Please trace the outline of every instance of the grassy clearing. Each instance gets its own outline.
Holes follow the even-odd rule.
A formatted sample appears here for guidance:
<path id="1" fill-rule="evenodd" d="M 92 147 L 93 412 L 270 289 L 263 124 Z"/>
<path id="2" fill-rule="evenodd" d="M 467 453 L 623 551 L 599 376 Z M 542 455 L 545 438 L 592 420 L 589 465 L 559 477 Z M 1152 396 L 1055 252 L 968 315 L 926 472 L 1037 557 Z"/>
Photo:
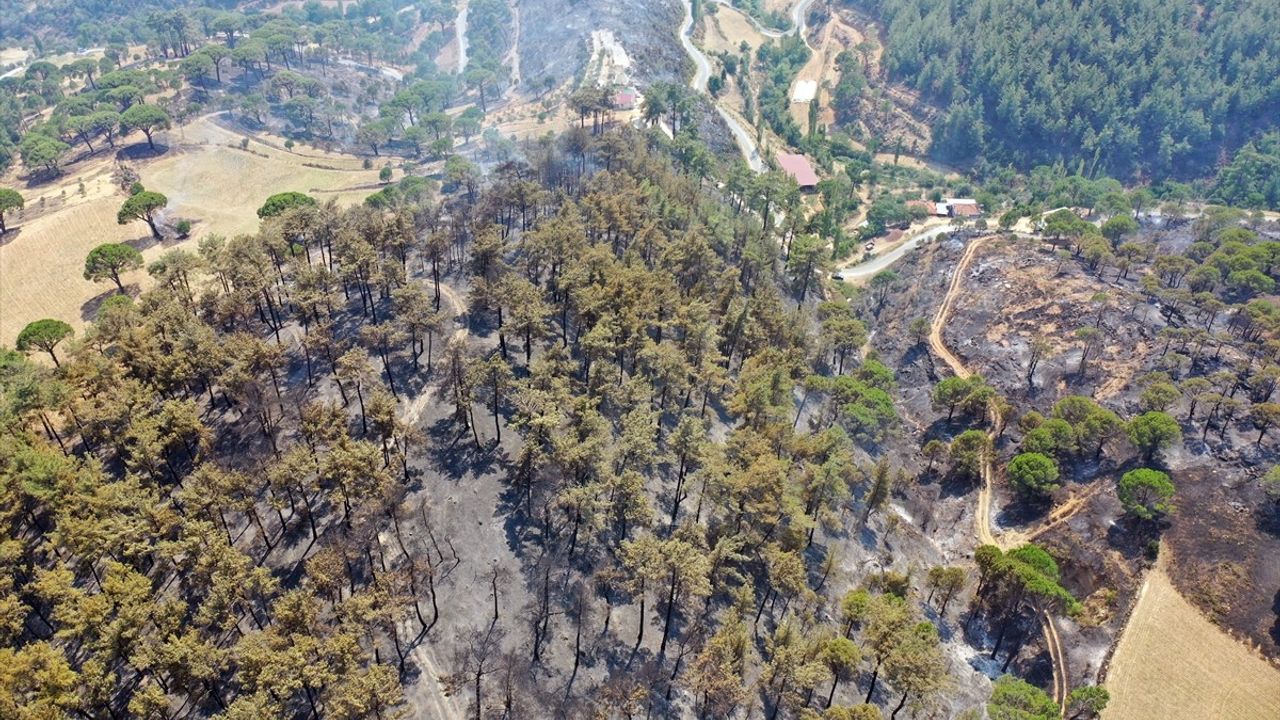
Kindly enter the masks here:
<path id="1" fill-rule="evenodd" d="M 154 244 L 142 223 L 119 226 L 115 215 L 125 196 L 111 182 L 113 160 L 105 155 L 76 166 L 54 184 L 23 192 L 27 198 L 25 217 L 11 223 L 19 231 L 4 236 L 0 251 L 0 344 L 11 344 L 25 324 L 45 316 L 63 320 L 79 330 L 93 317 L 97 303 L 113 286 L 82 280 L 83 260 L 90 248 L 105 242 L 133 242 L 150 262 L 172 247 L 189 246 L 209 232 L 232 235 L 257 229 L 256 210 L 271 193 L 290 189 L 310 193 L 322 201 L 334 199 L 343 204 L 358 202 L 377 189 L 377 169 L 363 170 L 361 158 L 301 147 L 291 154 L 271 137 L 251 138 L 247 151 L 237 146 L 245 136 L 221 127 L 206 116 L 168 134 L 164 141 L 172 148 L 161 158 L 134 164 L 146 186 L 170 197 L 166 220 L 190 219 L 196 224 L 190 240 Z M 142 270 L 127 275 L 126 284 L 145 285 L 149 279 Z M 39 209 L 42 196 L 47 210 Z"/>
<path id="2" fill-rule="evenodd" d="M 1162 563 L 1148 573 L 1135 609 L 1116 650 L 1106 684 L 1112 700 L 1103 717 L 1107 720 L 1140 720 L 1177 717 L 1234 720 L 1270 720 L 1280 716 L 1280 672 L 1244 645 L 1222 632 L 1176 591 Z"/>
<path id="3" fill-rule="evenodd" d="M 714 13 L 704 14 L 705 29 L 700 44 L 708 53 L 725 52 L 738 56 L 741 43 L 745 41 L 751 48 L 753 58 L 755 49 L 771 40 L 760 33 L 747 15 L 733 7 L 725 5 L 717 5 Z"/>

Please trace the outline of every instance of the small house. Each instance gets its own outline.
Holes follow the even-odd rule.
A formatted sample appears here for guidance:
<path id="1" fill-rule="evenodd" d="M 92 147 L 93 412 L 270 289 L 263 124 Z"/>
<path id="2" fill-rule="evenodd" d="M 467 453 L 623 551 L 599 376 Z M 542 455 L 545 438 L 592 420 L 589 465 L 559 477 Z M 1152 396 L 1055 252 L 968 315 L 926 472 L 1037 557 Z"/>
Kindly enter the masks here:
<path id="1" fill-rule="evenodd" d="M 627 111 L 634 110 L 639 104 L 639 93 L 633 88 L 625 88 L 618 91 L 614 94 L 612 102 L 613 106 L 616 110 Z"/>
<path id="2" fill-rule="evenodd" d="M 948 215 L 953 218 L 968 218 L 980 216 L 982 212 L 980 207 L 976 201 L 972 199 L 948 198 L 945 202 L 948 211 Z"/>

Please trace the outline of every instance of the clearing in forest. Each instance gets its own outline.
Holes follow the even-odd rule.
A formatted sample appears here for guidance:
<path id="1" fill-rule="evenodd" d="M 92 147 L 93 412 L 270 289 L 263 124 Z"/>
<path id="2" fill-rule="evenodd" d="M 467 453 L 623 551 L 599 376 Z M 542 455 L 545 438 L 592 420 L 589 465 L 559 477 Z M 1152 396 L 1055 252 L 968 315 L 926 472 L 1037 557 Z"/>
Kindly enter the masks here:
<path id="1" fill-rule="evenodd" d="M 746 42 L 750 47 L 754 58 L 755 49 L 771 40 L 762 34 L 748 16 L 735 8 L 725 5 L 716 5 L 714 13 L 705 13 L 703 22 L 705 28 L 700 44 L 709 53 L 723 52 L 739 56 L 741 43 Z"/>
<path id="2" fill-rule="evenodd" d="M 1112 699 L 1104 715 L 1107 720 L 1134 720 L 1171 717 L 1269 720 L 1280 716 L 1280 671 L 1217 627 L 1175 590 L 1163 566 L 1168 552 L 1162 548 L 1160 563 L 1148 573 L 1133 613 L 1115 651 L 1106 684 Z"/>
<path id="3" fill-rule="evenodd" d="M 256 210 L 267 196 L 287 189 L 313 194 L 321 203 L 336 198 L 341 205 L 358 202 L 378 189 L 377 168 L 364 170 L 361 158 L 299 146 L 292 153 L 283 149 L 283 139 L 250 137 L 247 150 L 238 146 L 247 136 L 217 125 L 213 117 L 205 117 L 165 134 L 162 142 L 171 148 L 160 158 L 130 163 L 147 188 L 166 194 L 170 201 L 163 220 L 170 225 L 182 218 L 194 222 L 191 238 L 182 242 L 171 237 L 163 243 L 154 243 L 143 223 L 117 224 L 116 215 L 126 196 L 113 183 L 114 156 L 106 153 L 70 168 L 67 174 L 53 182 L 31 189 L 19 188 L 26 198 L 26 211 L 9 222 L 13 229 L 0 244 L 0 344 L 11 345 L 26 323 L 46 317 L 63 320 L 79 330 L 94 317 L 98 303 L 113 293 L 114 285 L 83 280 L 84 257 L 94 246 L 109 242 L 130 242 L 140 249 L 148 263 L 167 250 L 181 246 L 193 249 L 195 240 L 210 232 L 229 236 L 257 230 Z M 143 269 L 126 274 L 125 284 L 146 285 L 150 280 Z"/>
<path id="4" fill-rule="evenodd" d="M 841 79 L 835 58 L 843 51 L 855 47 L 864 40 L 862 35 L 856 30 L 844 24 L 834 16 L 821 30 L 820 38 L 813 50 L 807 63 L 799 72 L 792 85 L 792 96 L 795 96 L 797 87 L 803 82 L 816 84 L 818 88 L 816 99 L 820 104 L 819 125 L 829 126 L 835 122 L 835 116 L 831 104 L 830 87 L 834 87 Z M 803 128 L 808 128 L 809 103 L 792 102 L 791 107 L 792 118 Z"/>

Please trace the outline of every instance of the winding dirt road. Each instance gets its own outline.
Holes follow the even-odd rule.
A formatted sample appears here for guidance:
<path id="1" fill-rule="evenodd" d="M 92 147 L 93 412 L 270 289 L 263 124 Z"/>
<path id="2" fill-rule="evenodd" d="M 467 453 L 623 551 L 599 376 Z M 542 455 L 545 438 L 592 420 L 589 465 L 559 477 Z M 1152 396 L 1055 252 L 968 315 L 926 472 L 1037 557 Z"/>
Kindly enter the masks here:
<path id="1" fill-rule="evenodd" d="M 950 315 L 963 284 L 963 278 L 978 250 L 989 238 L 983 237 L 970 241 L 956 267 L 948 290 L 933 319 L 928 340 L 932 349 L 951 369 L 956 376 L 967 379 L 974 375 L 946 345 L 942 336 L 942 331 Z M 977 535 L 980 543 L 999 545 L 990 528 L 991 499 L 994 473 L 992 453 L 984 456 L 981 470 L 982 484 L 979 490 L 978 507 L 975 517 Z M 992 417 L 993 427 L 997 419 Z"/>
<path id="2" fill-rule="evenodd" d="M 931 348 L 951 369 L 956 376 L 967 379 L 975 374 L 946 346 L 942 333 L 950 316 L 963 285 L 963 280 L 977 253 L 992 236 L 985 236 L 969 241 L 956 267 L 948 290 L 933 319 L 928 340 Z M 995 545 L 1006 551 L 1022 542 L 1018 533 L 1002 533 L 1000 537 L 994 535 L 991 528 L 992 501 L 995 472 L 994 455 L 992 450 L 983 459 L 981 470 L 982 481 L 978 494 L 978 506 L 975 512 L 975 532 L 980 544 Z M 1053 667 L 1053 698 L 1064 711 L 1068 692 L 1068 674 L 1065 654 L 1052 617 L 1047 611 L 1040 609 L 1040 620 Z M 987 434 L 994 446 L 995 428 L 1000 420 L 991 409 L 991 430 Z"/>

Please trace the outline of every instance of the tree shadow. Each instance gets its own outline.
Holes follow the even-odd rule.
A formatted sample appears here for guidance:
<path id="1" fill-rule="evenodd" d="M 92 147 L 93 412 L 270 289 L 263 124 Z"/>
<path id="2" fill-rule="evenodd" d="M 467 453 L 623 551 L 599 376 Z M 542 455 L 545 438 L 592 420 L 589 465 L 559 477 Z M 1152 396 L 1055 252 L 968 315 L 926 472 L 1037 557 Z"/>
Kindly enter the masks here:
<path id="1" fill-rule="evenodd" d="M 940 498 L 952 498 L 965 496 L 977 491 L 981 479 L 977 480 L 959 477 L 951 473 L 943 474 L 939 473 Z"/>
<path id="2" fill-rule="evenodd" d="M 22 232 L 22 226 L 10 226 L 4 233 L 0 234 L 0 247 L 3 247 L 17 239 Z"/>
<path id="3" fill-rule="evenodd" d="M 1106 534 L 1108 545 L 1119 553 L 1128 561 L 1135 561 L 1147 555 L 1149 544 L 1160 537 L 1160 524 L 1144 521 L 1126 516 L 1122 516 L 1113 523 L 1107 530 Z"/>
<path id="4" fill-rule="evenodd" d="M 1015 527 L 1028 525 L 1044 519 L 1049 513 L 1053 506 L 1051 496 L 1043 496 L 1029 497 L 1015 492 L 1012 500 L 1002 506 L 996 517 L 998 524 L 1003 527 Z"/>
<path id="5" fill-rule="evenodd" d="M 1273 503 L 1265 502 L 1258 507 L 1255 516 L 1255 527 L 1260 531 L 1276 536 L 1280 536 L 1280 503 Z"/>
<path id="6" fill-rule="evenodd" d="M 1271 608 L 1272 612 L 1277 616 L 1269 632 L 1270 636 L 1275 643 L 1280 644 L 1280 590 L 1278 590 L 1274 596 Z"/>
<path id="7" fill-rule="evenodd" d="M 138 143 L 122 147 L 117 151 L 116 156 L 117 160 L 126 160 L 135 161 L 155 158 L 163 155 L 169 152 L 170 146 L 157 141 L 154 147 L 145 142 Z"/>
<path id="8" fill-rule="evenodd" d="M 41 168 L 30 171 L 27 175 L 20 178 L 24 184 L 25 189 L 34 189 L 51 183 L 63 177 L 64 173 L 61 168 L 54 170 L 46 168 Z"/>
<path id="9" fill-rule="evenodd" d="M 102 305 L 110 298 L 123 294 L 113 284 L 111 288 L 89 299 L 81 305 L 80 314 L 81 319 L 86 322 L 94 322 Z M 140 291 L 137 285 L 130 284 L 126 286 L 126 291 L 123 295 L 131 298 L 135 297 Z"/>
<path id="10" fill-rule="evenodd" d="M 123 243 L 132 247 L 141 252 L 143 252 L 153 247 L 172 244 L 171 240 L 165 239 L 158 239 L 149 232 L 144 235 L 140 235 L 132 239 L 124 241 Z"/>
<path id="11" fill-rule="evenodd" d="M 469 430 L 461 429 L 452 416 L 445 416 L 433 423 L 426 431 L 431 441 L 427 454 L 436 469 L 451 479 L 460 480 L 469 472 L 478 475 L 486 475 L 495 471 L 499 465 L 508 462 L 504 449 L 482 440 L 482 446 L 477 448 Z"/>

